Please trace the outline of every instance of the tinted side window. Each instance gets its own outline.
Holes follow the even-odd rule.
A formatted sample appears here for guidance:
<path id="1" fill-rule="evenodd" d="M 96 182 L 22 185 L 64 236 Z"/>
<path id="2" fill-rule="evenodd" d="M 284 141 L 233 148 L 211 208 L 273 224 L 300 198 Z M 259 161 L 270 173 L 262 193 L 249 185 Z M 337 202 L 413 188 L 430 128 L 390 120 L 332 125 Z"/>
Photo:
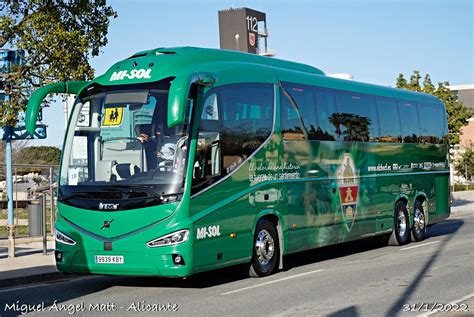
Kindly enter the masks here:
<path id="1" fill-rule="evenodd" d="M 318 140 L 336 140 L 336 127 L 331 119 L 336 112 L 334 97 L 334 95 L 331 91 L 322 89 L 314 89 L 314 96 L 316 104 L 318 116 L 318 121 L 319 125 L 318 129 L 321 133 L 318 133 Z"/>
<path id="2" fill-rule="evenodd" d="M 442 127 L 443 130 L 442 135 L 442 140 L 440 140 L 440 143 L 447 143 L 449 142 L 447 116 L 446 108 L 444 104 L 440 101 L 438 104 L 438 111 L 439 111 L 443 122 Z"/>
<path id="3" fill-rule="evenodd" d="M 379 142 L 400 142 L 401 136 L 400 118 L 396 101 L 392 99 L 381 98 L 377 98 L 377 105 L 379 117 L 380 129 L 380 133 Z"/>
<path id="4" fill-rule="evenodd" d="M 280 88 L 280 123 L 281 131 L 283 139 L 288 140 L 303 140 L 305 139 L 303 130 L 302 121 L 298 112 L 297 105 L 293 104 L 284 90 Z"/>
<path id="5" fill-rule="evenodd" d="M 306 130 L 309 140 L 336 140 L 336 126 L 329 120 L 335 112 L 334 96 L 328 90 L 320 89 L 314 87 L 289 83 L 284 84 L 285 91 L 291 98 L 295 102 L 292 104 L 289 98 L 282 97 L 281 102 L 281 123 L 283 139 L 304 140 L 304 130 Z"/>
<path id="6" fill-rule="evenodd" d="M 309 141 L 310 140 L 317 140 L 321 139 L 322 134 L 319 128 L 318 120 L 317 111 L 314 99 L 313 88 L 309 86 L 302 85 L 284 84 L 285 88 L 287 92 L 291 95 L 299 110 L 304 124 L 304 127 L 307 131 Z"/>
<path id="7" fill-rule="evenodd" d="M 363 141 L 361 142 L 375 141 L 379 136 L 379 130 L 377 116 L 377 112 L 375 104 L 375 98 L 372 96 L 353 93 L 348 93 L 336 92 L 336 101 L 337 113 L 332 116 L 331 120 L 338 128 L 337 132 L 340 136 L 340 141 Z"/>
<path id="8" fill-rule="evenodd" d="M 193 175 L 192 194 L 199 191 L 232 172 L 246 160 L 270 136 L 273 124 L 274 104 L 274 87 L 270 84 L 236 84 L 217 88 L 208 93 L 203 106 L 203 111 L 200 116 L 201 120 L 199 128 L 198 141 L 195 157 Z"/>
<path id="9" fill-rule="evenodd" d="M 228 86 L 221 88 L 219 92 L 221 110 L 223 114 L 223 140 L 222 144 L 224 165 L 225 170 L 240 158 L 234 158 L 238 155 L 241 159 L 245 159 L 251 154 L 261 145 L 270 134 L 273 126 L 273 105 L 274 91 L 272 85 L 256 85 L 243 84 Z"/>
<path id="10" fill-rule="evenodd" d="M 428 103 L 419 103 L 420 124 L 421 130 L 421 143 L 442 143 L 445 132 L 445 109 L 441 105 Z"/>
<path id="11" fill-rule="evenodd" d="M 415 102 L 401 100 L 398 101 L 399 112 L 402 118 L 401 122 L 402 142 L 407 143 L 418 143 L 420 134 L 420 130 L 419 123 L 417 106 Z"/>

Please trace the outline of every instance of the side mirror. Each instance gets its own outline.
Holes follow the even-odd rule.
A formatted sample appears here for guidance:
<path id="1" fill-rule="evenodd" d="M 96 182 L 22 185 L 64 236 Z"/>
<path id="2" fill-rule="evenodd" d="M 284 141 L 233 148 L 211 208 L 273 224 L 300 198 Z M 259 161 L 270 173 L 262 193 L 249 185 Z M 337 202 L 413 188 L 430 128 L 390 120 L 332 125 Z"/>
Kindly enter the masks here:
<path id="1" fill-rule="evenodd" d="M 25 123 L 27 131 L 32 135 L 35 133 L 36 124 L 43 100 L 48 94 L 55 93 L 62 93 L 77 94 L 81 91 L 83 87 L 90 83 L 89 81 L 73 81 L 71 82 L 61 82 L 48 85 L 40 88 L 33 93 L 29 99 L 26 112 Z"/>
<path id="2" fill-rule="evenodd" d="M 194 83 L 205 86 L 209 86 L 214 84 L 215 80 L 211 74 L 205 73 L 193 73 L 189 74 L 177 75 L 173 81 L 172 81 L 169 92 L 168 105 L 168 127 L 172 128 L 185 122 L 188 99 L 191 86 Z"/>

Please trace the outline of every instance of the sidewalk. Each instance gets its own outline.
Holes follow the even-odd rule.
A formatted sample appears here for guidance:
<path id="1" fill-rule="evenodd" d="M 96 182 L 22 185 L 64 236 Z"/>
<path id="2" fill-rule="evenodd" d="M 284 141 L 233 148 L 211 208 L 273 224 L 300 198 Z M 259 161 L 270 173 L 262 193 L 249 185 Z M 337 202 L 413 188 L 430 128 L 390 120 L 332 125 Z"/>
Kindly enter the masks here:
<path id="1" fill-rule="evenodd" d="M 459 205 L 453 204 L 451 207 L 451 215 L 453 216 L 462 213 L 469 213 L 474 212 L 474 201 L 472 202 L 468 202 L 461 205 Z"/>
<path id="2" fill-rule="evenodd" d="M 46 256 L 41 253 L 43 247 L 41 238 L 22 238 L 16 240 L 16 257 L 12 259 L 8 259 L 8 253 L 7 244 L 5 239 L 0 239 L 0 288 L 9 287 L 21 284 L 28 284 L 62 278 L 64 275 L 56 270 L 54 255 L 55 241 L 50 236 L 47 243 L 48 251 Z M 463 200 L 453 201 L 451 212 L 451 216 L 474 213 L 474 201 Z"/>
<path id="3" fill-rule="evenodd" d="M 42 241 L 38 241 L 29 242 L 28 239 L 18 239 L 16 242 L 16 257 L 12 259 L 8 259 L 8 249 L 7 244 L 2 242 L 0 246 L 0 288 L 14 286 L 20 284 L 26 284 L 61 278 L 63 275 L 56 270 L 54 255 L 55 240 L 49 240 L 47 243 L 47 255 L 43 255 L 43 246 Z"/>

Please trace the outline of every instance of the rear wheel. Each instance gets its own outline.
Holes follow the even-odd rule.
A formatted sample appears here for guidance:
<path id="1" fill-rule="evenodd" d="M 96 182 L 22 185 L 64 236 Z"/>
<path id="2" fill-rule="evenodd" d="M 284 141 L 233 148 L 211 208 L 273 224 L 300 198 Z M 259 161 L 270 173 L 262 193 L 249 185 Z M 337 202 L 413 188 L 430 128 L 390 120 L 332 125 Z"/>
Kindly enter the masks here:
<path id="1" fill-rule="evenodd" d="M 422 204 L 419 200 L 415 202 L 414 211 L 414 221 L 413 226 L 411 232 L 411 236 L 414 241 L 421 241 L 425 239 L 427 230 L 425 213 L 424 212 Z"/>
<path id="2" fill-rule="evenodd" d="M 398 201 L 395 207 L 394 217 L 393 230 L 389 240 L 389 245 L 393 245 L 398 246 L 404 245 L 408 243 L 410 239 L 409 220 L 406 205 L 403 201 Z"/>
<path id="3" fill-rule="evenodd" d="M 273 223 L 265 219 L 262 219 L 258 221 L 256 228 L 253 245 L 253 249 L 251 263 L 249 270 L 249 276 L 254 277 L 262 277 L 270 275 L 274 270 L 277 265 L 279 258 L 279 251 L 280 253 L 278 235 L 276 229 Z"/>

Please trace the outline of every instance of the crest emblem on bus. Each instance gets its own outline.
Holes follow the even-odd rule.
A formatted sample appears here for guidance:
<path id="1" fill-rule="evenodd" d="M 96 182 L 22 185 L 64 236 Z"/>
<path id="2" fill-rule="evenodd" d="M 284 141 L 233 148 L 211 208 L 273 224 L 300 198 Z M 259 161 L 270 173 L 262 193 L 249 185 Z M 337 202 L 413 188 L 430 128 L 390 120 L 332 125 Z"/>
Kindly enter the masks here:
<path id="1" fill-rule="evenodd" d="M 336 172 L 337 179 L 343 220 L 347 230 L 351 230 L 355 220 L 357 212 L 357 206 L 359 183 L 358 172 L 355 168 L 354 160 L 353 160 L 351 154 L 345 153 L 342 160 L 341 164 Z"/>

